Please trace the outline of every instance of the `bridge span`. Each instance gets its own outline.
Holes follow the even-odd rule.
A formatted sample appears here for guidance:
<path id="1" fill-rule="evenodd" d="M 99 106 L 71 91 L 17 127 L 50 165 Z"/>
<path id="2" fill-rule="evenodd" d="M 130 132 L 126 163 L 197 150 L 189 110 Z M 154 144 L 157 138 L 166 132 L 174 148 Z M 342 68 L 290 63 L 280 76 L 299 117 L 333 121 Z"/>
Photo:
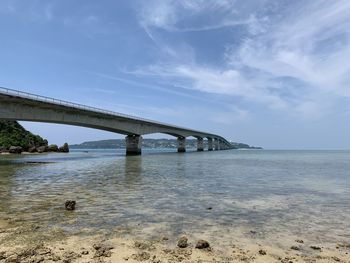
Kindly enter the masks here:
<path id="1" fill-rule="evenodd" d="M 0 119 L 7 120 L 30 121 L 63 124 L 86 127 L 108 131 L 126 135 L 126 155 L 141 155 L 142 135 L 157 133 L 163 133 L 177 137 L 177 148 L 178 152 L 186 152 L 186 137 L 192 136 L 197 138 L 197 151 L 204 151 L 204 139 L 207 139 L 208 151 L 232 149 L 231 143 L 221 136 L 214 134 L 190 129 L 159 122 L 92 107 L 47 97 L 24 92 L 16 90 L 0 87 Z"/>

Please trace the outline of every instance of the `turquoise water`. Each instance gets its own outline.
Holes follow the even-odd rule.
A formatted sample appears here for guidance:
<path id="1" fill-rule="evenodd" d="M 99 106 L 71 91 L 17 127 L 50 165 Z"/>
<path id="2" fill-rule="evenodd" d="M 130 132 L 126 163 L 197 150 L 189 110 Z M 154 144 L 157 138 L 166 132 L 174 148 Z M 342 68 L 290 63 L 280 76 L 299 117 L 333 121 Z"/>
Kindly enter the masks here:
<path id="1" fill-rule="evenodd" d="M 88 152 L 76 151 L 66 154 L 7 156 L 0 156 L 0 219 L 10 219 L 25 223 L 37 223 L 44 227 L 59 227 L 70 233 L 75 234 L 87 229 L 111 231 L 120 228 L 134 228 L 138 234 L 157 235 L 164 233 L 175 236 L 182 233 L 202 234 L 224 236 L 228 233 L 245 236 L 258 235 L 262 238 L 293 236 L 314 240 L 333 242 L 350 239 L 350 151 L 295 151 L 239 150 L 179 154 L 170 152 L 159 153 L 152 151 L 145 152 L 143 156 L 129 157 L 123 156 L 123 151 L 107 150 L 89 150 Z M 69 213 L 64 210 L 64 203 L 69 198 L 77 201 L 77 210 Z"/>

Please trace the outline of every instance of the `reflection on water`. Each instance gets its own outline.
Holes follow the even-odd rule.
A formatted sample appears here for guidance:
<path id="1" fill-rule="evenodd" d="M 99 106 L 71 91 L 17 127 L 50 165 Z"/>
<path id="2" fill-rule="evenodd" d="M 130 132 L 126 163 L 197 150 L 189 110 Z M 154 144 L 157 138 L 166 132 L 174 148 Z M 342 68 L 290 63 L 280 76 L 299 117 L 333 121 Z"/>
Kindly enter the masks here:
<path id="1" fill-rule="evenodd" d="M 71 233 L 76 233 L 84 229 L 104 229 L 108 231 L 121 227 L 138 227 L 140 234 L 156 234 L 165 232 L 175 234 L 190 232 L 194 234 L 214 233 L 218 236 L 233 233 L 257 231 L 261 237 L 292 235 L 316 240 L 320 238 L 330 242 L 350 238 L 350 179 L 350 152 L 274 151 L 227 151 L 179 154 L 175 153 L 147 154 L 142 156 L 124 157 L 120 151 L 96 151 L 26 156 L 0 156 L 0 220 L 9 218 L 23 224 L 34 223 L 49 227 L 60 227 Z M 64 202 L 68 199 L 77 200 L 77 209 L 74 213 L 64 211 Z M 27 164 L 27 162 L 50 162 L 46 164 Z"/>

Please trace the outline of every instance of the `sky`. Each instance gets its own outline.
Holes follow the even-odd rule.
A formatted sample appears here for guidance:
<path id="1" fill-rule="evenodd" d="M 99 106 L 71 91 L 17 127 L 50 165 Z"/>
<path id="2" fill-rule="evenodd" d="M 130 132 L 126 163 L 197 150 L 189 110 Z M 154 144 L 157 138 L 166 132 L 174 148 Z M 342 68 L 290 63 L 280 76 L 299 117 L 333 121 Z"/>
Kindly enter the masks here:
<path id="1" fill-rule="evenodd" d="M 103 0 L 99 1 L 89 0 L 0 0 L 0 86 L 79 103 L 221 135 L 228 139 L 270 149 L 350 149 L 350 1 L 346 0 L 253 0 L 249 1 L 237 0 Z M 41 123 L 21 122 L 27 129 L 48 139 L 50 143 L 79 143 L 92 140 L 123 138 L 122 135 L 80 127 Z M 161 133 L 146 137 L 167 137 Z"/>

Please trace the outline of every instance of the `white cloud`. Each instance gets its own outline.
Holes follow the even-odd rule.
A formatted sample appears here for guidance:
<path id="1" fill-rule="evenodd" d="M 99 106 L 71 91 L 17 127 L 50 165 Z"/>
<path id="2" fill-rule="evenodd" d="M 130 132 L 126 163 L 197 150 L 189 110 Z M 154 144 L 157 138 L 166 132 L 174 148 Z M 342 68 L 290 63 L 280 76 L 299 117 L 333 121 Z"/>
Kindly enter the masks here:
<path id="1" fill-rule="evenodd" d="M 204 30 L 223 26 L 227 21 L 246 24 L 246 34 L 236 37 L 242 37 L 241 42 L 232 44 L 225 54 L 216 54 L 226 59 L 224 65 L 204 65 L 184 60 L 180 62 L 171 60 L 137 70 L 134 73 L 160 76 L 180 85 L 204 92 L 240 97 L 247 100 L 264 104 L 269 108 L 284 110 L 300 115 L 306 118 L 321 118 L 331 111 L 333 106 L 337 104 L 338 98 L 350 98 L 350 65 L 347 60 L 350 56 L 350 2 L 346 0 L 330 1 L 321 1 L 295 2 L 284 5 L 278 5 L 272 1 L 264 1 L 269 9 L 257 4 L 237 7 L 234 1 L 229 3 L 225 0 L 221 6 L 213 7 L 213 2 L 209 1 L 207 5 L 199 1 L 190 2 L 180 1 L 176 6 L 173 1 L 167 1 L 165 14 L 170 14 L 167 18 L 158 17 L 156 21 L 145 15 L 143 22 L 148 26 L 158 27 L 170 31 L 178 31 L 190 29 Z M 212 13 L 217 15 L 219 11 L 226 10 L 225 15 L 208 24 L 203 23 L 197 27 L 183 23 L 192 18 L 188 15 L 210 14 L 207 8 L 211 5 Z M 176 47 L 172 46 L 172 51 L 176 53 Z M 189 13 L 179 11 L 190 10 Z M 235 11 L 244 13 L 239 15 Z"/>
<path id="2" fill-rule="evenodd" d="M 239 9 L 245 8 L 249 9 L 251 4 L 228 0 L 216 0 L 212 1 L 208 0 L 152 0 L 141 3 L 142 7 L 139 12 L 140 22 L 148 33 L 152 27 L 165 30 L 171 32 L 180 32 L 197 31 L 214 30 L 224 27 L 228 27 L 251 24 L 257 21 L 256 17 L 252 16 L 245 11 Z M 260 1 L 260 3 L 254 3 L 253 7 L 260 6 L 267 1 Z M 204 21 L 208 20 L 208 21 L 203 23 L 203 17 L 205 17 Z M 211 19 L 208 19 L 208 13 Z M 202 21 L 199 24 L 198 20 Z"/>

